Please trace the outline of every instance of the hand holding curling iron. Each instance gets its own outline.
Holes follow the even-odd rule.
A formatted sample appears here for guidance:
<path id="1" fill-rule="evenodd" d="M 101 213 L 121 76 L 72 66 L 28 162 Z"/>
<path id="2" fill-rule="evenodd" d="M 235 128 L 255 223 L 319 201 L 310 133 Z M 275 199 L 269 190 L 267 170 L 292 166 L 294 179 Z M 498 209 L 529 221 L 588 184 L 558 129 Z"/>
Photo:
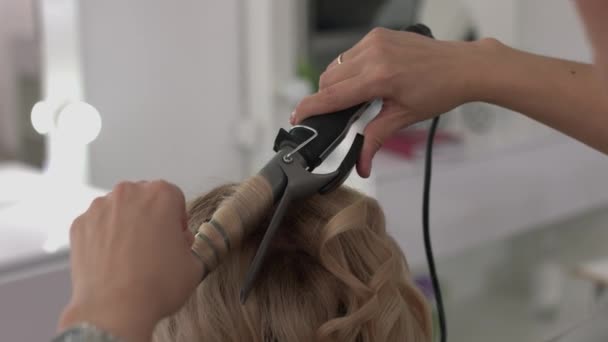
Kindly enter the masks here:
<path id="1" fill-rule="evenodd" d="M 384 107 L 378 116 L 367 125 L 364 134 L 366 138 L 357 167 L 359 174 L 364 177 L 369 176 L 371 171 L 371 160 L 386 139 L 400 129 L 417 122 L 434 117 L 477 97 L 479 83 L 474 81 L 483 64 L 488 64 L 485 50 L 491 49 L 492 40 L 473 42 L 453 42 L 437 41 L 416 33 L 377 28 L 373 30 L 358 43 L 330 64 L 320 78 L 319 92 L 303 99 L 296 108 L 292 120 L 292 124 L 299 123 L 309 116 L 332 112 L 366 101 L 378 98 L 384 99 Z"/>

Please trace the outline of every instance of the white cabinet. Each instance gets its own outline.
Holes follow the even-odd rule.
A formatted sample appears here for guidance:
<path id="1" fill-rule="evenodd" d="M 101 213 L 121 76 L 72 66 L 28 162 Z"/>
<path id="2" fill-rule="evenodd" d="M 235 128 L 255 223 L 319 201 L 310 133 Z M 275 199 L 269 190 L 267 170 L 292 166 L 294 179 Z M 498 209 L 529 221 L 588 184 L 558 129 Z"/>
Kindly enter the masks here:
<path id="1" fill-rule="evenodd" d="M 9 282 L 3 282 L 0 274 L 0 329 L 2 341 L 49 341 L 56 334 L 57 320 L 63 308 L 69 301 L 71 290 L 69 268 L 65 266 L 55 268 L 47 268 L 44 272 L 32 274 L 24 278 L 14 279 Z"/>
<path id="2" fill-rule="evenodd" d="M 52 184 L 46 183 L 40 172 L 19 164 L 0 164 L 0 234 L 0 312 L 0 331 L 2 341 L 48 341 L 54 334 L 59 313 L 69 299 L 70 289 L 70 278 L 68 264 L 68 252 L 66 248 L 69 226 L 73 218 L 88 207 L 93 198 L 104 193 L 100 189 L 87 188 L 74 192 L 63 189 L 51 192 Z"/>

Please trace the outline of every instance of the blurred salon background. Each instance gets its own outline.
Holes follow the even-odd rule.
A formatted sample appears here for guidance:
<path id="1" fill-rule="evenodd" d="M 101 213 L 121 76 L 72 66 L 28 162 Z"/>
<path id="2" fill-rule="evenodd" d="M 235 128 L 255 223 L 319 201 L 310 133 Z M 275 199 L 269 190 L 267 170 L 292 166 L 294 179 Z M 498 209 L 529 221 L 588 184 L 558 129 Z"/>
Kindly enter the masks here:
<path id="1" fill-rule="evenodd" d="M 315 91 L 319 75 L 327 64 L 377 26 L 397 29 L 418 21 L 429 25 L 439 40 L 469 40 L 491 36 L 522 50 L 590 63 L 591 53 L 571 0 L 293 0 L 153 1 L 0 0 L 0 339 L 8 341 L 47 341 L 53 334 L 57 316 L 69 296 L 68 231 L 71 220 L 88 207 L 90 201 L 122 180 L 166 179 L 180 186 L 189 198 L 224 182 L 239 181 L 256 171 L 272 154 L 272 143 L 279 127 L 287 128 L 289 115 L 300 98 Z M 558 341 L 606 341 L 608 328 L 602 327 L 604 290 L 608 282 L 608 159 L 603 155 L 517 114 L 485 103 L 469 103 L 443 116 L 436 141 L 431 208 L 431 230 L 447 311 L 450 341 L 545 341 L 571 329 Z M 417 282 L 432 300 L 421 234 L 422 160 L 427 122 L 406 129 L 389 141 L 375 160 L 372 178 L 364 180 L 353 174 L 347 182 L 378 199 L 386 212 L 388 227 L 405 252 Z"/>

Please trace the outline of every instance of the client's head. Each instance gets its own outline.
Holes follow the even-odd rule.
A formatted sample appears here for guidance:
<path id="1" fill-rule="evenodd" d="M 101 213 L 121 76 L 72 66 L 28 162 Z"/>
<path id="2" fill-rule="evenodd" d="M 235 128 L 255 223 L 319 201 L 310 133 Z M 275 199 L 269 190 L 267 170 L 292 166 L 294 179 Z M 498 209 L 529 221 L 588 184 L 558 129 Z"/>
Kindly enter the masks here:
<path id="1" fill-rule="evenodd" d="M 414 287 L 404 258 L 398 246 L 386 232 L 383 213 L 376 201 L 352 190 L 343 187 L 327 195 L 319 195 L 293 203 L 289 209 L 273 242 L 261 273 L 245 305 L 240 305 L 239 294 L 246 273 L 260 242 L 272 212 L 255 227 L 255 233 L 244 240 L 239 248 L 232 251 L 222 264 L 202 282 L 181 311 L 160 323 L 155 335 L 155 341 L 162 342 L 202 341 L 211 342 L 244 341 L 275 342 L 308 341 L 352 341 L 357 342 L 380 341 L 431 341 L 431 328 L 429 308 L 420 292 Z M 209 220 L 222 201 L 230 197 L 240 185 L 223 185 L 193 201 L 189 207 L 189 228 L 194 231 L 204 222 Z"/>

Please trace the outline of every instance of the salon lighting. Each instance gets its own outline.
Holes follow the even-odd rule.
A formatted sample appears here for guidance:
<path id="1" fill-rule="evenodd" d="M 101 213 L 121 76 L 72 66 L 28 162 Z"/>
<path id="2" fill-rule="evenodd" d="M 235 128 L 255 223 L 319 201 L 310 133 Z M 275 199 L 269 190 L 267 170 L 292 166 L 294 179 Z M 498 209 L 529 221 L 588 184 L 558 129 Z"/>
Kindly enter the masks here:
<path id="1" fill-rule="evenodd" d="M 44 101 L 36 103 L 32 109 L 31 116 L 31 122 L 33 127 L 38 133 L 43 135 L 49 133 L 53 129 L 54 125 L 54 107 L 51 103 Z"/>
<path id="2" fill-rule="evenodd" d="M 60 135 L 64 136 L 74 142 L 85 144 L 89 143 L 96 139 L 101 130 L 101 118 L 99 112 L 91 105 L 85 102 L 75 102 L 67 105 L 62 109 L 58 117 L 57 128 Z"/>
<path id="3" fill-rule="evenodd" d="M 31 113 L 31 119 L 32 125 L 37 132 L 43 135 L 55 131 L 63 138 L 68 139 L 72 142 L 86 145 L 95 140 L 101 131 L 102 124 L 100 114 L 96 108 L 89 104 L 83 101 L 71 102 L 64 105 L 57 105 L 47 101 L 42 101 L 35 104 Z"/>

